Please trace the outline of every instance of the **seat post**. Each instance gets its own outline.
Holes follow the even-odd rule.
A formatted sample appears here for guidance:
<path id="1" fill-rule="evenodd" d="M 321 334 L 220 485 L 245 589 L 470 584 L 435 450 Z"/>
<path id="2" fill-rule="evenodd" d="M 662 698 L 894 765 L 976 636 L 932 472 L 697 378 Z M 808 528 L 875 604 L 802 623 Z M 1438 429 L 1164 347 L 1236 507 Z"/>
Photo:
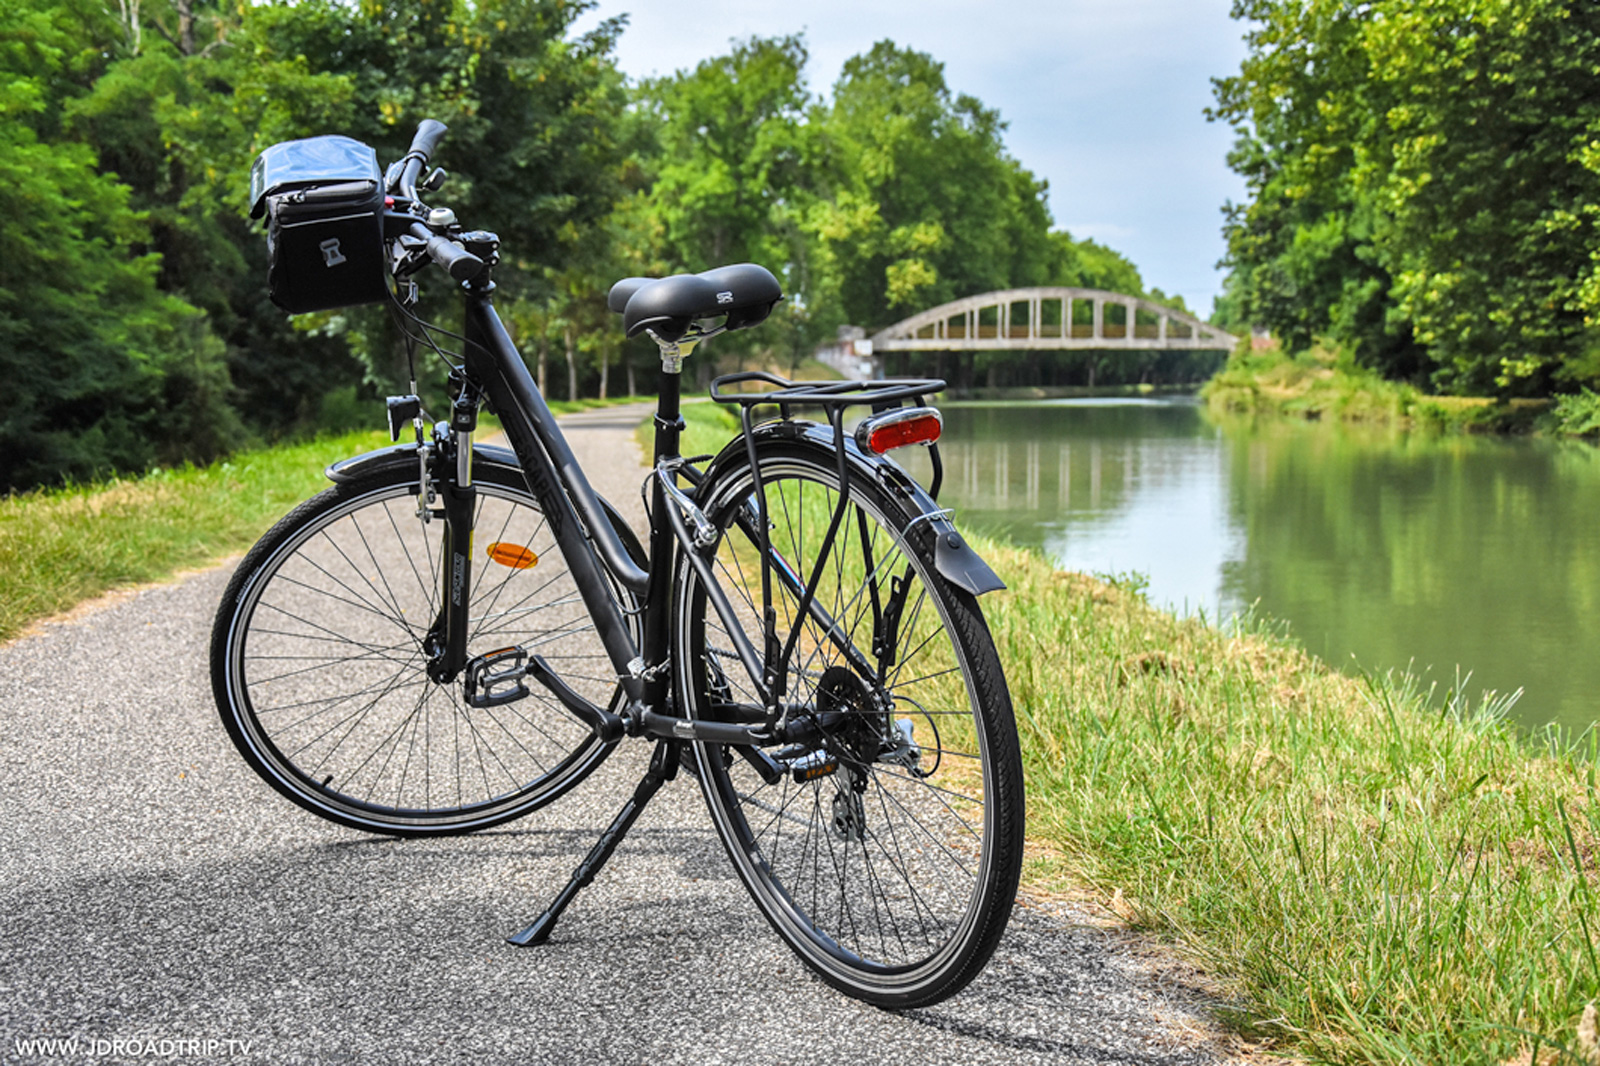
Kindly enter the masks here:
<path id="1" fill-rule="evenodd" d="M 671 360 L 663 357 L 658 389 L 658 406 L 655 420 L 654 451 L 653 462 L 658 463 L 665 458 L 675 458 L 679 455 L 681 433 L 685 427 L 680 414 L 681 384 L 681 356 Z"/>
<path id="2" fill-rule="evenodd" d="M 670 684 L 667 670 L 659 669 L 668 660 L 670 636 L 669 602 L 674 539 L 667 511 L 669 504 L 660 477 L 652 475 L 650 496 L 650 579 L 647 591 L 641 667 L 645 680 L 644 705 L 659 712 L 666 707 Z M 685 427 L 680 412 L 682 358 L 688 353 L 679 345 L 656 340 L 662 351 L 662 365 L 658 389 L 658 407 L 654 422 L 653 466 L 658 469 L 664 461 L 669 463 L 679 458 L 681 435 Z"/>

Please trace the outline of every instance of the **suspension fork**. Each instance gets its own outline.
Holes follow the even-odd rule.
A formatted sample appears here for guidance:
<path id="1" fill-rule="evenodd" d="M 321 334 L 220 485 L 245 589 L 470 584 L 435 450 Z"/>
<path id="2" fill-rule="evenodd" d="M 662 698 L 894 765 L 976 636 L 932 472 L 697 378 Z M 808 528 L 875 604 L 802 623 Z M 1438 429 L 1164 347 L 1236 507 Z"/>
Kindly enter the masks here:
<path id="1" fill-rule="evenodd" d="M 468 380 L 461 377 L 447 432 L 435 432 L 441 446 L 437 451 L 436 473 L 444 521 L 440 609 L 428 635 L 429 675 L 435 682 L 448 683 L 458 677 L 468 661 L 467 651 L 473 539 L 477 491 L 472 480 L 472 440 L 482 393 Z"/>

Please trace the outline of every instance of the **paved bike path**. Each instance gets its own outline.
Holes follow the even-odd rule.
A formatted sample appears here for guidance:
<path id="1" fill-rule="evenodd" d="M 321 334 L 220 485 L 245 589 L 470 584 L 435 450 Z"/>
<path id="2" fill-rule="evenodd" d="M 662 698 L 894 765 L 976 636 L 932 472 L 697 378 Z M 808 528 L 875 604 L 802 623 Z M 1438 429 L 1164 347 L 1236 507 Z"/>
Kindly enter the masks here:
<path id="1" fill-rule="evenodd" d="M 206 658 L 209 627 L 232 564 L 118 602 L 0 649 L 0 1062 L 210 1061 L 309 1063 L 801 1063 L 805 1062 L 1190 1064 L 1220 1061 L 1189 991 L 1150 976 L 1119 935 L 1075 922 L 1071 911 L 1037 905 L 1020 907 L 993 963 L 965 993 L 933 1008 L 894 1015 L 845 999 L 811 977 L 760 918 L 717 843 L 693 781 L 682 777 L 662 792 L 595 884 L 570 908 L 550 945 L 522 950 L 504 944 L 560 886 L 637 781 L 648 746 L 630 743 L 569 797 L 502 830 L 451 840 L 404 842 L 368 837 L 324 823 L 283 801 L 248 770 L 229 744 L 212 707 Z M 642 465 L 631 435 L 641 410 L 624 407 L 562 420 L 594 485 L 637 522 Z"/>

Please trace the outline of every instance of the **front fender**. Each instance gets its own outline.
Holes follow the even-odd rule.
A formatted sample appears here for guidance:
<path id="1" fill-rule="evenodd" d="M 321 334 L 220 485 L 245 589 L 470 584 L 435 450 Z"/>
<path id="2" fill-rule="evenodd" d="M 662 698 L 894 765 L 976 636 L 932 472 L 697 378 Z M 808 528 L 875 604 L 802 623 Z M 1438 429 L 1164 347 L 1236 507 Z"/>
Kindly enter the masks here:
<path id="1" fill-rule="evenodd" d="M 901 508 L 907 521 L 908 540 L 949 583 L 976 596 L 1005 588 L 1005 584 L 956 530 L 948 515 L 902 467 L 883 456 L 862 452 L 850 434 L 845 435 L 845 456 L 847 468 L 880 487 Z M 837 466 L 837 452 L 832 427 L 814 422 L 780 419 L 759 424 L 752 430 L 759 451 L 764 442 L 775 441 L 816 453 L 815 460 L 831 467 Z M 741 436 L 728 444 L 712 461 L 699 485 L 715 485 L 722 473 L 748 465 L 745 441 Z"/>
<path id="2" fill-rule="evenodd" d="M 418 444 L 411 443 L 392 445 L 330 464 L 325 470 L 325 476 L 336 483 L 350 481 L 398 466 L 407 466 L 416 470 Z M 475 442 L 473 446 L 474 469 L 480 469 L 484 466 L 494 466 L 513 471 L 520 471 L 520 465 L 514 453 L 509 448 Z"/>
<path id="3" fill-rule="evenodd" d="M 417 443 L 392 445 L 333 463 L 325 469 L 325 475 L 332 481 L 342 483 L 394 468 L 404 468 L 414 474 L 418 472 Z M 495 467 L 521 476 L 521 465 L 514 452 L 506 447 L 473 442 L 473 468 L 475 472 Z M 634 562 L 643 569 L 648 569 L 648 557 L 633 530 L 608 501 L 600 497 L 601 505 Z"/>

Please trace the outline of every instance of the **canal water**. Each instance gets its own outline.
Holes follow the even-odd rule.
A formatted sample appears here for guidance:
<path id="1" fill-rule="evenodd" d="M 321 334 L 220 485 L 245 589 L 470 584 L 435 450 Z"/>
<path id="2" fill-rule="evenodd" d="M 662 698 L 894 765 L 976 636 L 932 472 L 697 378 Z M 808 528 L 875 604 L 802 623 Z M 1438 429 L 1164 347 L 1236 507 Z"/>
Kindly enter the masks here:
<path id="1" fill-rule="evenodd" d="M 1408 669 L 1445 688 L 1470 671 L 1469 693 L 1523 691 L 1513 713 L 1528 727 L 1553 722 L 1579 729 L 1600 721 L 1600 449 L 1581 443 L 1415 434 L 1279 420 L 1217 420 L 1192 400 L 1092 399 L 1028 403 L 945 405 L 943 503 L 957 507 L 962 525 L 1042 550 L 1064 568 L 1115 575 L 1143 575 L 1151 602 L 1220 621 L 1248 609 L 1286 625 L 1290 635 L 1327 661 L 1350 670 Z"/>

